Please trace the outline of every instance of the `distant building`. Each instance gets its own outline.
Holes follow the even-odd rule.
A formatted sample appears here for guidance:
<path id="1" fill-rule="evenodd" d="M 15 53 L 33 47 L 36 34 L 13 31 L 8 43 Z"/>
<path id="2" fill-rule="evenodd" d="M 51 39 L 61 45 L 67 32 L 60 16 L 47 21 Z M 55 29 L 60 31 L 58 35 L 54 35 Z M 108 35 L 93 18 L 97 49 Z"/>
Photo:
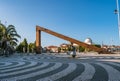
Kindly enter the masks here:
<path id="1" fill-rule="evenodd" d="M 109 51 L 114 52 L 120 52 L 120 46 L 110 45 L 102 45 L 102 49 L 103 48 Z"/>
<path id="2" fill-rule="evenodd" d="M 73 43 L 73 46 L 78 47 L 80 45 Z"/>
<path id="3" fill-rule="evenodd" d="M 58 52 L 58 47 L 56 46 L 51 45 L 51 46 L 46 47 L 47 51 L 52 52 Z"/>
<path id="4" fill-rule="evenodd" d="M 70 44 L 66 44 L 64 43 L 59 46 L 64 49 L 68 47 L 69 45 Z"/>
<path id="5" fill-rule="evenodd" d="M 79 45 L 74 43 L 72 44 L 73 45 L 64 43 L 60 45 L 61 51 L 62 52 L 64 52 L 71 51 L 71 47 L 72 45 L 77 48 L 79 47 Z"/>
<path id="6" fill-rule="evenodd" d="M 60 45 L 61 52 L 66 52 L 67 51 L 69 46 L 70 46 L 70 44 L 66 44 L 64 43 Z"/>

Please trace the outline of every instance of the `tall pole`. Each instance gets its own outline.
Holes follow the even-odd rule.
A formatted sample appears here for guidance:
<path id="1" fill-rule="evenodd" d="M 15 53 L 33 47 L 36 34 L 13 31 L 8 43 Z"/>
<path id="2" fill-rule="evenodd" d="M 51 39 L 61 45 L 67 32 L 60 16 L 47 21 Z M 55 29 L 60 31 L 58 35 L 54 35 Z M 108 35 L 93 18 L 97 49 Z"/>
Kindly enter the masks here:
<path id="1" fill-rule="evenodd" d="M 119 4 L 118 0 L 116 0 L 117 7 L 117 11 L 116 9 L 115 12 L 118 16 L 118 24 L 119 36 L 119 41 L 120 39 L 120 22 L 119 9 Z"/>

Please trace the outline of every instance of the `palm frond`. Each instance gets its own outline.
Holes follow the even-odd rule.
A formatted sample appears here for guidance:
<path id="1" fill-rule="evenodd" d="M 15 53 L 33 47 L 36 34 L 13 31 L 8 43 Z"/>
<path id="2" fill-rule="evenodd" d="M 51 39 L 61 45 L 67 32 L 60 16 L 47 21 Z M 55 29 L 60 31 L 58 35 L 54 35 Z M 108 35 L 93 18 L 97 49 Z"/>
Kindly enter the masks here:
<path id="1" fill-rule="evenodd" d="M 16 38 L 10 38 L 11 42 L 12 41 L 18 42 L 18 39 Z"/>
<path id="2" fill-rule="evenodd" d="M 21 38 L 21 36 L 17 34 L 10 34 L 11 37 L 16 37 Z"/>
<path id="3" fill-rule="evenodd" d="M 10 24 L 7 28 L 7 32 L 14 31 L 16 32 L 15 26 L 11 25 Z"/>
<path id="4" fill-rule="evenodd" d="M 0 24 L 1 29 L 2 28 L 6 28 L 7 27 L 3 24 Z"/>
<path id="5" fill-rule="evenodd" d="M 9 41 L 12 46 L 16 46 L 18 41 L 17 37 L 18 38 L 22 38 L 21 37 L 19 34 L 18 35 L 16 30 L 15 27 L 16 26 L 10 25 L 7 27 L 3 24 L 0 24 L 0 40 L 2 40 L 2 37 L 5 41 Z"/>
<path id="6" fill-rule="evenodd" d="M 12 41 L 9 43 L 13 46 L 16 46 L 18 44 L 14 41 Z"/>
<path id="7" fill-rule="evenodd" d="M 7 29 L 8 34 L 9 33 L 13 32 L 17 33 L 15 29 L 16 28 L 9 28 L 11 29 Z"/>
<path id="8" fill-rule="evenodd" d="M 14 25 L 10 25 L 6 28 L 9 29 L 14 28 L 15 30 L 15 26 Z"/>
<path id="9" fill-rule="evenodd" d="M 6 26 L 4 24 L 0 24 L 0 31 L 2 34 L 6 34 Z"/>

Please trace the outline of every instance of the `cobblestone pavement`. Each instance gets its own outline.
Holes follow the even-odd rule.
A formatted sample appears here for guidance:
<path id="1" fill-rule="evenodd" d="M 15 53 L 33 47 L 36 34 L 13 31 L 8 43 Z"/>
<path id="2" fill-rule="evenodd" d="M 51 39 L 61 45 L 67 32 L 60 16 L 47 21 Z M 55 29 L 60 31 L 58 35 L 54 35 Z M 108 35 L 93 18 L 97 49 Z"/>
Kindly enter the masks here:
<path id="1" fill-rule="evenodd" d="M 32 54 L 28 54 L 30 55 L 24 54 L 16 54 L 9 57 L 0 57 L 0 81 L 120 81 L 120 55 L 118 54 L 111 55 L 107 55 L 81 54 L 79 55 L 75 58 L 71 58 L 71 56 L 70 55 L 62 54 L 38 54 L 40 55 Z"/>

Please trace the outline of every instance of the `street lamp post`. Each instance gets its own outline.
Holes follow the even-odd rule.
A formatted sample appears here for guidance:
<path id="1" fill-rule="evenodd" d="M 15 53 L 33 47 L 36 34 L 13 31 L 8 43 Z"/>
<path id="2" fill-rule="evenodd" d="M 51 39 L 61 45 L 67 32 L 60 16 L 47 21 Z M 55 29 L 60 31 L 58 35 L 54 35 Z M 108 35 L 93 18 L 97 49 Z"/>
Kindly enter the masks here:
<path id="1" fill-rule="evenodd" d="M 120 15 L 119 10 L 119 4 L 118 0 L 116 0 L 117 8 L 114 12 L 116 15 L 117 13 L 118 19 L 118 24 L 119 36 L 119 41 L 120 39 L 120 18 L 119 13 Z"/>

